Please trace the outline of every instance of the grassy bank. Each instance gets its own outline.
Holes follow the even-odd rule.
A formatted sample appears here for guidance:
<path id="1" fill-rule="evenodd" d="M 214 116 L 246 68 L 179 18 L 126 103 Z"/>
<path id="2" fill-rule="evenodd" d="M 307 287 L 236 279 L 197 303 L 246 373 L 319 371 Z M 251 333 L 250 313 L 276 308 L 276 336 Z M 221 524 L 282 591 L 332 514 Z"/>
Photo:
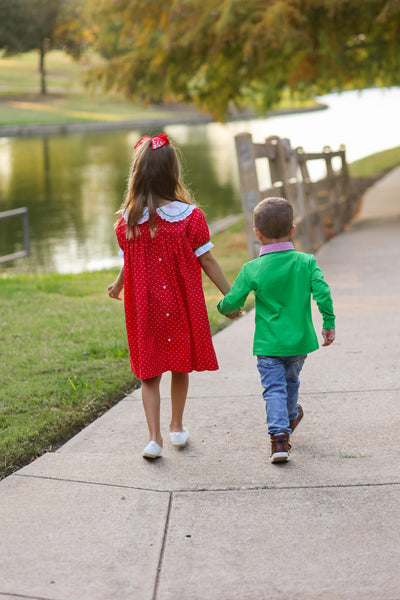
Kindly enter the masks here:
<path id="1" fill-rule="evenodd" d="M 117 95 L 106 95 L 99 90 L 89 92 L 84 85 L 85 72 L 100 62 L 96 56 L 89 54 L 78 64 L 62 51 L 52 51 L 47 54 L 46 60 L 48 95 L 42 96 L 39 92 L 38 54 L 33 52 L 5 58 L 0 55 L 1 84 L 0 89 L 0 127 L 5 125 L 40 124 L 100 121 L 120 121 L 142 119 L 168 119 L 174 112 L 174 107 L 151 106 L 147 108 L 132 103 Z M 198 113 L 190 107 L 179 107 L 179 115 L 190 117 Z"/>
<path id="2" fill-rule="evenodd" d="M 122 121 L 144 119 L 174 120 L 179 113 L 179 119 L 196 117 L 199 111 L 189 106 L 166 106 L 154 105 L 146 108 L 128 101 L 120 95 L 105 94 L 100 90 L 88 90 L 84 85 L 85 74 L 88 69 L 99 64 L 100 59 L 92 53 L 87 53 L 80 62 L 74 62 L 68 55 L 61 51 L 53 50 L 46 55 L 46 64 L 48 93 L 45 97 L 39 94 L 38 52 L 31 52 L 6 58 L 0 53 L 1 84 L 0 89 L 0 126 L 32 124 L 45 124 L 99 121 Z M 291 110 L 318 106 L 317 102 L 294 100 L 286 93 L 276 110 Z"/>
<path id="3" fill-rule="evenodd" d="M 386 172 L 400 165 L 400 146 L 394 148 L 379 152 L 375 154 L 353 162 L 350 166 L 350 175 L 354 178 L 363 178 L 367 179 L 379 177 Z"/>
<path id="4" fill-rule="evenodd" d="M 100 415 L 139 384 L 130 372 L 122 303 L 110 300 L 106 294 L 107 285 L 115 279 L 116 270 L 74 275 L 49 274 L 0 277 L 0 303 L 1 307 L 0 338 L 2 357 L 0 366 L 0 477 L 7 475 L 46 451 L 53 449 Z M 243 263 L 248 259 L 244 225 L 242 221 L 214 237 L 215 252 L 231 282 Z M 218 313 L 215 306 L 221 295 L 205 277 L 205 293 L 213 334 L 230 322 Z"/>

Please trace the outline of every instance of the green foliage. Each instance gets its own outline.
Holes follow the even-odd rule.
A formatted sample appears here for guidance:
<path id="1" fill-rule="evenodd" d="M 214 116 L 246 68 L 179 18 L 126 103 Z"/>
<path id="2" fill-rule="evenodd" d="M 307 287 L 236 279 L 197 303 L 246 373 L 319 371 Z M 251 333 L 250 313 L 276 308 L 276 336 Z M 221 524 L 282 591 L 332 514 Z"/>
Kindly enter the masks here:
<path id="1" fill-rule="evenodd" d="M 96 46 L 109 60 L 108 65 L 93 71 L 91 82 L 101 81 L 108 89 L 118 89 L 128 96 L 145 102 L 167 100 L 189 101 L 223 119 L 232 105 L 239 107 L 251 103 L 260 110 L 265 110 L 278 102 L 285 90 L 305 97 L 334 90 L 375 85 L 397 85 L 400 81 L 398 44 L 400 40 L 400 0 L 346 0 L 271 0 L 265 3 L 258 0 L 176 0 L 168 4 L 154 0 L 121 0 L 117 2 L 90 0 L 89 5 L 96 27 Z"/>

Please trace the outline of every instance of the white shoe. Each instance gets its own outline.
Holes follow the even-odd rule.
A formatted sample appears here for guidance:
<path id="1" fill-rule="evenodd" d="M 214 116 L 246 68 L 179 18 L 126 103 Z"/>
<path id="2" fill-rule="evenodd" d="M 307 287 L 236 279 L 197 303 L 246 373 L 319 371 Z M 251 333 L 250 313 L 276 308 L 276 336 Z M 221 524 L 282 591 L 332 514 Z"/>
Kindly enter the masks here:
<path id="1" fill-rule="evenodd" d="M 183 427 L 183 431 L 181 432 L 170 432 L 170 436 L 172 444 L 177 447 L 184 447 L 186 444 L 190 436 L 188 431 L 186 427 Z"/>
<path id="2" fill-rule="evenodd" d="M 147 458 L 151 458 L 153 459 L 161 456 L 162 454 L 162 447 L 154 441 L 150 441 L 144 450 L 142 454 L 142 456 Z"/>

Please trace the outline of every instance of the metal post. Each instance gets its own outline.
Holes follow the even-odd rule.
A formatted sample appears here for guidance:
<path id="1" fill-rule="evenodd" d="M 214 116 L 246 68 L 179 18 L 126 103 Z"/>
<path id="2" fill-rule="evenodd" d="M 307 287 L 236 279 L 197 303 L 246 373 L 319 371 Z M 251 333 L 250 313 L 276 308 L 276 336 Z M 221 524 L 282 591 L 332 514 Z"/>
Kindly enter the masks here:
<path id="1" fill-rule="evenodd" d="M 22 220 L 24 237 L 24 251 L 17 252 L 0 257 L 0 264 L 9 261 L 28 256 L 30 251 L 29 223 L 28 218 L 28 209 L 25 207 L 21 208 L 7 211 L 0 212 L 0 219 L 4 219 L 11 218 L 17 216 L 22 216 Z"/>

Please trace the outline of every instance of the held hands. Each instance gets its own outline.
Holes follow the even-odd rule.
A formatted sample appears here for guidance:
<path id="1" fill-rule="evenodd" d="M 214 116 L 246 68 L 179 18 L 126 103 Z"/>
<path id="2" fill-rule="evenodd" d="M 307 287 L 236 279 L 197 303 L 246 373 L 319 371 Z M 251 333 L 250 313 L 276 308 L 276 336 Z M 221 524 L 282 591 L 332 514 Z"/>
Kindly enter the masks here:
<path id="1" fill-rule="evenodd" d="M 323 342 L 322 346 L 327 346 L 331 344 L 335 339 L 335 329 L 323 329 L 322 331 L 322 335 L 324 339 L 324 344 Z"/>
<path id="2" fill-rule="evenodd" d="M 227 315 L 224 315 L 228 318 L 232 320 L 236 318 L 237 318 L 242 315 L 242 308 L 240 308 L 238 309 L 232 313 Z"/>
<path id="3" fill-rule="evenodd" d="M 118 300 L 122 300 L 122 299 L 119 295 L 123 288 L 123 283 L 119 282 L 118 279 L 115 282 L 108 286 L 108 293 L 110 298 Z"/>

